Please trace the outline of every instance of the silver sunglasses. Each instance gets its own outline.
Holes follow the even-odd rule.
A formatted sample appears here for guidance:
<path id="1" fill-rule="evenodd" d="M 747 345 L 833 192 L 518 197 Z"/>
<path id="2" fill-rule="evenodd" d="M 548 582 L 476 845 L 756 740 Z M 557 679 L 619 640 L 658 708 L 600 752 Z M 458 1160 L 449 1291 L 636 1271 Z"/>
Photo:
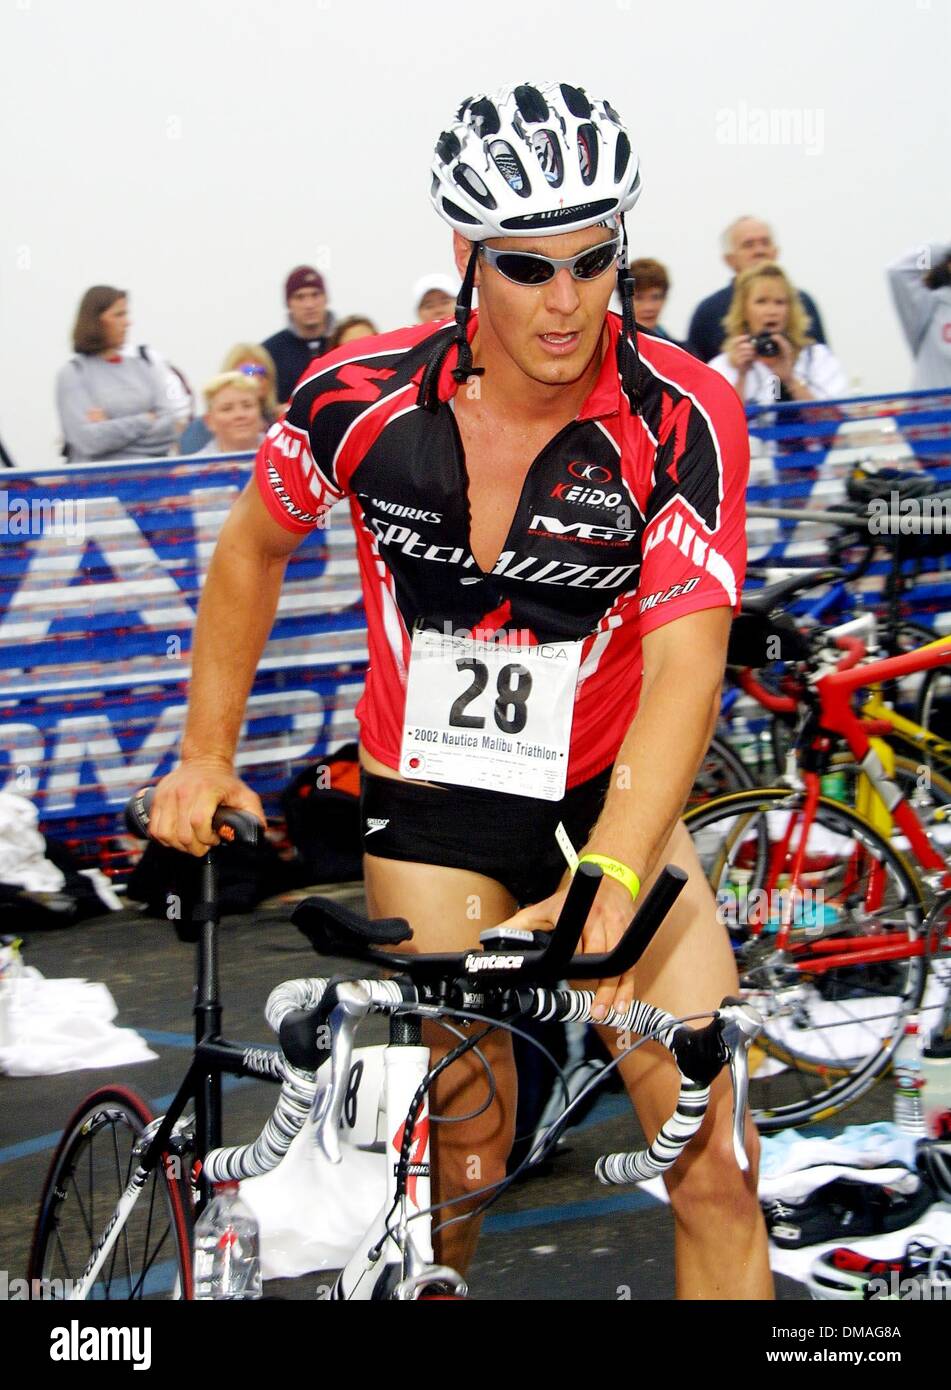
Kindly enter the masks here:
<path id="1" fill-rule="evenodd" d="M 560 269 L 568 269 L 575 280 L 589 281 L 600 277 L 616 263 L 620 247 L 619 236 L 589 248 L 573 257 L 564 259 L 549 258 L 536 253 L 493 249 L 480 242 L 479 253 L 488 264 L 511 282 L 526 286 L 538 286 L 551 280 Z"/>

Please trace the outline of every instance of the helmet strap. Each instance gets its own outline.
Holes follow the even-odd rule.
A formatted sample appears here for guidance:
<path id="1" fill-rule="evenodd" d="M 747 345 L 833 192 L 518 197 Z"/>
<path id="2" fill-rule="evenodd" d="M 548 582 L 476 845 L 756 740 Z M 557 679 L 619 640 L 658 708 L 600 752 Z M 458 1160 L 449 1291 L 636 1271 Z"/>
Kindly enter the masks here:
<path id="1" fill-rule="evenodd" d="M 472 355 L 467 333 L 467 328 L 471 307 L 471 302 L 480 243 L 473 242 L 463 281 L 457 299 L 454 315 L 456 327 L 451 343 L 458 347 L 458 360 L 452 374 L 457 383 L 464 384 L 470 377 L 484 374 L 484 368 L 473 368 L 472 363 Z"/>
<path id="2" fill-rule="evenodd" d="M 458 351 L 457 364 L 451 373 L 457 383 L 464 384 L 470 377 L 483 375 L 485 368 L 477 368 L 472 365 L 472 354 L 467 332 L 479 245 L 474 241 L 457 299 L 454 313 L 455 329 L 449 337 L 439 333 L 436 349 L 430 356 L 425 368 L 417 397 L 417 404 L 433 412 L 439 408 L 438 382 L 446 357 L 454 346 Z"/>
<path id="3" fill-rule="evenodd" d="M 633 301 L 635 282 L 628 268 L 628 241 L 623 214 L 620 218 L 621 236 L 621 254 L 617 280 L 622 312 L 622 330 L 617 343 L 617 364 L 622 386 L 634 414 L 640 415 L 642 406 L 640 386 L 641 364 L 637 347 L 637 336 Z"/>

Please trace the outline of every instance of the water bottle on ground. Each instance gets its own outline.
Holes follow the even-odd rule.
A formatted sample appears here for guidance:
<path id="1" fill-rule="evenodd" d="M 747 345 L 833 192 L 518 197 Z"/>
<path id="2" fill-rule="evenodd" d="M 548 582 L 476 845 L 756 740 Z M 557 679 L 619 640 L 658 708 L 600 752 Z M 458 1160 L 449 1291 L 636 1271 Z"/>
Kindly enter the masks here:
<path id="1" fill-rule="evenodd" d="M 893 1058 L 893 1077 L 894 1081 L 893 1114 L 894 1123 L 904 1133 L 918 1138 L 925 1137 L 921 1044 L 918 1015 L 912 1015 L 906 1022 L 903 1036 Z"/>
<path id="2" fill-rule="evenodd" d="M 260 1299 L 262 1295 L 259 1253 L 259 1235 L 257 1223 L 249 1208 L 241 1201 L 238 1181 L 216 1183 L 213 1196 L 195 1225 L 194 1240 L 194 1299 L 199 1300 L 233 1300 Z"/>

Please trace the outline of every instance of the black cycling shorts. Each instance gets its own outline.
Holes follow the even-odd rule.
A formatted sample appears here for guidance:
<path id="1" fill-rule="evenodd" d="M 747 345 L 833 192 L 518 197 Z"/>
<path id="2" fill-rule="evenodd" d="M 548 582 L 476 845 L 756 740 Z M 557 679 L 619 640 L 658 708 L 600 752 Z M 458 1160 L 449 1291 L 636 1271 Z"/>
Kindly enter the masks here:
<path id="1" fill-rule="evenodd" d="M 379 857 L 462 869 L 483 874 L 503 885 L 520 906 L 539 902 L 555 892 L 567 866 L 553 831 L 562 822 L 576 850 L 585 844 L 602 808 L 610 780 L 610 767 L 595 777 L 571 789 L 557 802 L 457 786 L 431 787 L 361 772 L 361 821 L 364 852 Z"/>

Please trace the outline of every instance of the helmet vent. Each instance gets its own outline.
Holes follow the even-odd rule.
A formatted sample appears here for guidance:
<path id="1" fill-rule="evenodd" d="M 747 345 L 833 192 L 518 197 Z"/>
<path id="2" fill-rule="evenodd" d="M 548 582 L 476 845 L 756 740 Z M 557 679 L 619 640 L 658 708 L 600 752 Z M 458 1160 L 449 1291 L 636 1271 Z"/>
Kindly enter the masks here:
<path id="1" fill-rule="evenodd" d="M 631 156 L 631 147 L 627 135 L 622 131 L 618 138 L 615 150 L 614 181 L 619 182 L 622 178 Z"/>
<path id="2" fill-rule="evenodd" d="M 520 160 L 511 145 L 502 140 L 495 140 L 489 147 L 489 153 L 493 161 L 510 188 L 521 197 L 528 197 L 531 192 L 530 183 Z"/>
<path id="3" fill-rule="evenodd" d="M 574 224 L 583 219 L 593 222 L 616 212 L 617 202 L 615 198 L 597 200 L 584 204 L 503 218 L 499 224 L 503 230 L 527 232 L 533 230 L 551 230 L 563 224 Z"/>
<path id="4" fill-rule="evenodd" d="M 577 133 L 577 144 L 579 163 L 582 181 L 586 186 L 590 186 L 596 178 L 598 165 L 598 137 L 595 128 L 592 124 L 588 123 L 579 127 Z"/>
<path id="5" fill-rule="evenodd" d="M 566 84 L 560 84 L 560 90 L 566 106 L 570 113 L 578 119 L 585 120 L 590 119 L 592 108 L 583 90 Z"/>
<path id="6" fill-rule="evenodd" d="M 526 122 L 541 122 L 547 120 L 549 116 L 549 108 L 542 94 L 536 87 L 529 85 L 519 85 L 514 90 L 514 97 L 520 114 Z"/>
<path id="7" fill-rule="evenodd" d="M 496 201 L 478 174 L 468 164 L 458 164 L 453 171 L 453 176 L 457 184 L 472 196 L 483 206 L 490 210 L 494 210 L 497 206 Z"/>
<path id="8" fill-rule="evenodd" d="M 479 225 L 479 219 L 467 211 L 458 206 L 455 202 L 443 196 L 442 201 L 442 207 L 446 216 L 457 221 L 476 226 Z"/>
<path id="9" fill-rule="evenodd" d="M 442 131 L 436 145 L 436 153 L 443 162 L 448 164 L 461 153 L 461 144 L 456 135 L 451 132 Z"/>
<path id="10" fill-rule="evenodd" d="M 531 138 L 531 143 L 547 182 L 555 188 L 561 184 L 563 177 L 563 165 L 557 136 L 549 128 L 535 131 Z"/>
<path id="11" fill-rule="evenodd" d="M 489 98 L 484 97 L 470 103 L 469 109 L 473 118 L 473 124 L 477 134 L 483 138 L 498 134 L 501 127 L 500 117 L 497 108 Z"/>

